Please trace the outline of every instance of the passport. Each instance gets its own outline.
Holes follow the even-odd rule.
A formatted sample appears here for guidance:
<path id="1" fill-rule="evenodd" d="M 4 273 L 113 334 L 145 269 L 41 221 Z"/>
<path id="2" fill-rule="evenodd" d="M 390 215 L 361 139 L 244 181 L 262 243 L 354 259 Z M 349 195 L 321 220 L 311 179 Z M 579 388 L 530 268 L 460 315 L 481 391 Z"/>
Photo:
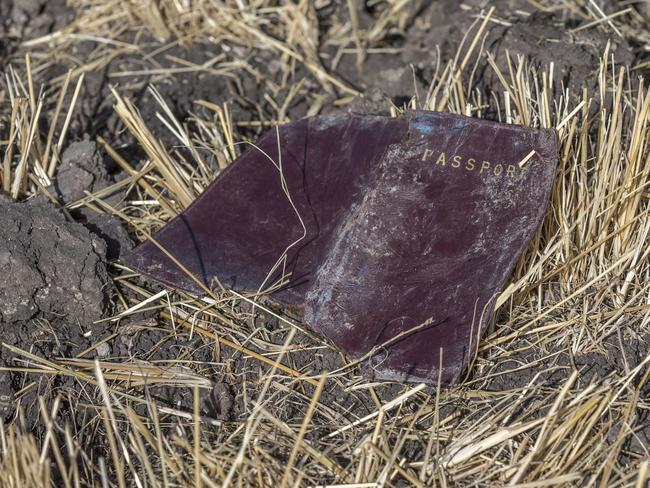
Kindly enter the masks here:
<path id="1" fill-rule="evenodd" d="M 189 207 L 162 228 L 153 238 L 210 289 L 217 283 L 241 292 L 272 291 L 270 298 L 303 314 L 306 323 L 329 339 L 352 359 L 362 360 L 364 374 L 370 379 L 437 384 L 439 375 L 444 385 L 458 382 L 492 316 L 496 298 L 545 215 L 559 161 L 557 135 L 553 129 L 534 129 L 445 113 L 414 111 L 398 118 L 352 114 L 309 117 L 270 130 L 219 175 Z M 128 266 L 165 284 L 198 295 L 206 292 L 151 241 L 145 241 L 124 259 Z"/>

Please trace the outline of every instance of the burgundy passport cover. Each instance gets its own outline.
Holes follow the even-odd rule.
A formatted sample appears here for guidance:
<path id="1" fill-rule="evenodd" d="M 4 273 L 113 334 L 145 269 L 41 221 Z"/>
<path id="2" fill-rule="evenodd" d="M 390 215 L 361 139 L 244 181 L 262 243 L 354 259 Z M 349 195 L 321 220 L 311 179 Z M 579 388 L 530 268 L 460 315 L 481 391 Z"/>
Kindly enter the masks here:
<path id="1" fill-rule="evenodd" d="M 419 111 L 400 118 L 358 115 L 322 116 L 303 119 L 270 131 L 218 176 L 195 202 L 154 236 L 155 240 L 209 287 L 214 287 L 215 277 L 224 285 L 242 291 L 254 291 L 288 275 L 289 283 L 271 295 L 276 301 L 301 309 L 308 324 L 325 335 L 352 358 L 364 358 L 365 374 L 377 379 L 436 383 L 441 362 L 443 385 L 457 382 L 491 316 L 496 297 L 544 215 L 553 184 L 558 154 L 556 134 L 552 129 L 540 130 L 479 120 L 457 115 Z M 148 240 L 125 259 L 132 268 L 171 286 L 201 295 L 201 288 Z M 281 266 L 273 267 L 283 255 L 287 257 Z M 520 166 L 533 149 L 535 155 Z"/>

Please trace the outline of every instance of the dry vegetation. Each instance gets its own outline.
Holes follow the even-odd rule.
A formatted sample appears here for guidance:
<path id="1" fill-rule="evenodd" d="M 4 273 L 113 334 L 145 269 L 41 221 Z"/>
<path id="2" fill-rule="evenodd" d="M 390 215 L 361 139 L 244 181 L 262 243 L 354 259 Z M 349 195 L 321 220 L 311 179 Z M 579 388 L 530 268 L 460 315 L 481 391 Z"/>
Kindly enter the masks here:
<path id="1" fill-rule="evenodd" d="M 482 44 L 486 26 L 500 18 L 498 10 L 480 13 L 453 60 L 441 60 L 429 91 L 411 99 L 410 106 L 482 116 L 490 110 L 506 122 L 558 128 L 561 142 L 561 163 L 548 215 L 499 301 L 498 315 L 462 385 L 447 389 L 369 384 L 350 366 L 327 372 L 297 358 L 333 349 L 298 321 L 247 297 L 220 289 L 202 300 L 143 284 L 131 271 L 115 263 L 113 284 L 120 307 L 104 343 L 120 335 L 120 324 L 146 310 L 158 312 L 144 325 L 165 332 L 169 339 L 196 337 L 200 348 L 212 350 L 213 361 L 195 361 L 189 351 L 179 348 L 174 360 L 160 361 L 138 358 L 94 361 L 90 355 L 51 361 L 20 349 L 13 369 L 25 371 L 25 389 L 40 376 L 68 375 L 76 380 L 76 391 L 62 392 L 57 402 L 40 403 L 39 429 L 28 433 L 19 416 L 0 431 L 0 486 L 433 486 L 645 486 L 650 475 L 649 430 L 650 321 L 649 150 L 650 92 L 631 67 L 618 66 L 606 48 L 602 55 L 595 92 L 572 93 L 558 82 L 552 65 L 538 67 L 515 55 L 498 64 Z M 0 134 L 2 187 L 17 200 L 48 190 L 87 74 L 101 69 L 114 59 L 143 52 L 139 43 L 189 45 L 198 41 L 230 45 L 231 54 L 200 65 L 174 58 L 174 66 L 146 67 L 153 103 L 175 144 L 166 144 L 157 137 L 126 94 L 136 69 L 108 73 L 123 137 L 133 137 L 146 157 L 140 166 L 111 141 L 98 139 L 105 151 L 129 176 L 110 188 L 67 206 L 71 209 L 84 205 L 119 216 L 143 240 L 191 202 L 243 149 L 241 141 L 263 127 L 288 120 L 288 107 L 297 99 L 305 99 L 308 113 L 317 114 L 326 103 L 344 107 L 357 92 L 327 67 L 338 61 L 318 55 L 324 45 L 353 54 L 360 64 L 378 42 L 413 19 L 409 0 L 393 0 L 369 28 L 361 29 L 355 19 L 329 29 L 327 38 L 320 39 L 312 2 L 302 0 L 293 5 L 264 0 L 192 1 L 70 0 L 79 14 L 65 29 L 27 42 L 13 59 L 0 88 Z M 199 99 L 189 120 L 176 120 L 165 98 L 153 88 L 182 72 L 210 72 L 236 80 L 242 71 L 255 75 L 257 66 L 237 57 L 238 45 L 270 53 L 280 62 L 276 79 L 259 79 L 260 97 L 276 109 L 273 118 L 261 109 L 256 120 L 236 120 L 227 105 Z M 529 2 L 537 8 L 554 8 L 604 31 L 645 42 L 635 16 L 605 18 L 589 2 Z M 219 420 L 202 414 L 200 396 L 223 378 L 242 389 L 245 403 L 239 419 Z M 499 91 L 487 98 L 474 88 L 472 73 L 477 65 L 487 65 L 503 83 Z M 150 389 L 163 385 L 185 391 L 190 407 L 160 402 Z M 59 420 L 58 411 L 66 404 L 87 412 L 82 423 Z M 71 46 L 91 38 L 95 47 L 82 64 L 71 55 Z M 117 207 L 102 201 L 106 194 L 129 187 L 128 197 Z M 47 78 L 52 60 L 69 64 L 70 72 Z M 367 406 L 366 410 L 346 408 L 347 396 Z M 234 352 L 246 361 L 227 362 Z M 246 365 L 246 371 L 232 370 L 232 364 Z M 406 107 L 391 107 L 396 115 Z"/>

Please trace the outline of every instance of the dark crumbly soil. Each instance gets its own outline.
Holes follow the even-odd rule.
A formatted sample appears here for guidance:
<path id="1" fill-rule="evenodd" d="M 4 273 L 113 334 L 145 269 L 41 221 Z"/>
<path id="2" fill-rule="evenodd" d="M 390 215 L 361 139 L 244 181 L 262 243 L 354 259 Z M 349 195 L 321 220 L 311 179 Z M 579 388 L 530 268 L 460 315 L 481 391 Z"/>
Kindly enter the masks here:
<path id="1" fill-rule="evenodd" d="M 68 6 L 66 0 L 0 0 L 0 59 L 16 50 L 22 40 L 40 37 L 62 28 L 74 19 L 74 10 Z"/>
<path id="2" fill-rule="evenodd" d="M 106 245 L 104 240 L 78 223 L 71 221 L 55 206 L 40 197 L 25 203 L 0 202 L 0 240 L 4 243 L 0 250 L 0 334 L 3 343 L 15 346 L 46 358 L 61 357 L 72 357 L 90 344 L 89 340 L 103 332 L 104 326 L 93 324 L 112 310 L 108 274 L 105 261 Z M 19 374 L 4 375 L 0 391 L 0 402 L 3 395 L 12 396 L 10 384 L 18 389 Z M 1 359 L 6 365 L 15 355 L 5 347 L 1 353 Z M 5 415 L 11 413 L 12 409 L 4 407 Z"/>
<path id="3" fill-rule="evenodd" d="M 3 245 L 0 256 L 1 273 L 0 292 L 2 307 L 0 314 L 1 323 L 15 326 L 39 318 L 48 321 L 75 317 L 80 323 L 87 324 L 101 318 L 107 309 L 109 299 L 106 287 L 108 276 L 104 259 L 106 248 L 105 242 L 78 223 L 67 221 L 63 213 L 45 200 L 38 198 L 25 203 L 4 203 L 0 217 Z"/>

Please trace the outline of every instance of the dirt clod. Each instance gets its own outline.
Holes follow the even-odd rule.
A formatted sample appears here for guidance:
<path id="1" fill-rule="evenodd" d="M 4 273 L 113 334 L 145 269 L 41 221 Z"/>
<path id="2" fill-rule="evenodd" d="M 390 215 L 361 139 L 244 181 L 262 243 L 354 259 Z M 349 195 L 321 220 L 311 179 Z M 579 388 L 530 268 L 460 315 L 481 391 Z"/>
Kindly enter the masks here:
<path id="1" fill-rule="evenodd" d="M 234 399 L 233 394 L 229 386 L 222 382 L 216 382 L 213 388 L 204 399 L 204 411 L 209 415 L 220 420 L 232 420 L 234 407 Z"/>
<path id="2" fill-rule="evenodd" d="M 95 214 L 90 216 L 85 223 L 86 228 L 92 233 L 102 239 L 106 245 L 106 259 L 111 261 L 117 259 L 124 253 L 133 249 L 133 242 L 127 231 L 118 217 L 107 214 Z"/>
<path id="3" fill-rule="evenodd" d="M 108 297 L 105 285 L 108 279 L 104 258 L 107 246 L 103 240 L 93 235 L 80 224 L 66 221 L 64 215 L 49 203 L 41 199 L 34 199 L 26 203 L 1 203 L 0 224 L 1 239 L 5 244 L 0 250 L 0 325 L 16 324 L 36 318 L 52 319 L 63 319 L 88 324 L 102 317 L 106 310 Z"/>
<path id="4" fill-rule="evenodd" d="M 94 192 L 110 184 L 110 180 L 100 154 L 95 143 L 91 141 L 79 141 L 71 144 L 63 153 L 54 184 L 55 193 L 66 203 L 75 201 L 85 196 L 85 191 Z"/>

